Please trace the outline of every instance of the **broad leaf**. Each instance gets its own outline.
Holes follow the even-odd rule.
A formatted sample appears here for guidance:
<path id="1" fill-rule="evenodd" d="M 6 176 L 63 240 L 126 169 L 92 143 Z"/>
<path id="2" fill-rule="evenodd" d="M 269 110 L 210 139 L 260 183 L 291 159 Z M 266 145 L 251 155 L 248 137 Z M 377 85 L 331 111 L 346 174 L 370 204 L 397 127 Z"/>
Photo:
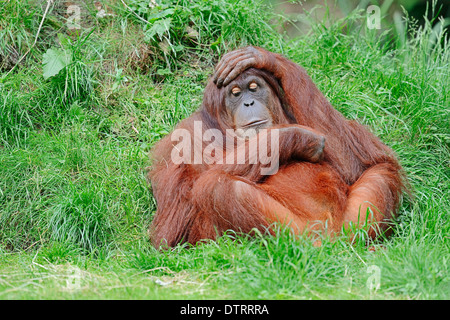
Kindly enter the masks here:
<path id="1" fill-rule="evenodd" d="M 167 32 L 170 28 L 172 19 L 170 18 L 165 18 L 167 19 L 162 19 L 157 21 L 153 23 L 151 27 L 145 34 L 145 38 L 144 40 L 148 42 L 152 40 L 154 40 L 154 36 L 157 34 L 159 36 L 160 40 L 166 31 Z"/>
<path id="2" fill-rule="evenodd" d="M 43 74 L 45 80 L 51 77 L 56 75 L 72 61 L 70 51 L 49 48 L 43 56 Z"/>

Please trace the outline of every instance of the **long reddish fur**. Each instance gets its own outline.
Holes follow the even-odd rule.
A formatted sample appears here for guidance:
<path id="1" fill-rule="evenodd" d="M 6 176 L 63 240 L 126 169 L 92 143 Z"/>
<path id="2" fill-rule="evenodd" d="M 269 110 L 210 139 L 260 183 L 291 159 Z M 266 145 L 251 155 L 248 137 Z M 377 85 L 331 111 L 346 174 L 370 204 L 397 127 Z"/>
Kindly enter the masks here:
<path id="1" fill-rule="evenodd" d="M 156 144 L 151 153 L 153 164 L 149 176 L 157 203 L 157 211 L 149 231 L 152 242 L 155 246 L 165 245 L 172 246 L 182 242 L 195 243 L 203 239 L 213 239 L 228 229 L 249 233 L 254 228 L 264 230 L 273 222 L 292 223 L 294 231 L 301 232 L 308 226 L 313 229 L 314 221 L 327 221 L 330 230 L 337 232 L 349 222 L 358 223 L 369 207 L 373 213 L 372 217 L 382 230 L 386 230 L 398 205 L 400 196 L 404 188 L 402 170 L 393 152 L 361 124 L 345 119 L 327 100 L 314 84 L 303 68 L 281 56 L 261 49 L 266 59 L 262 65 L 243 72 L 247 74 L 255 74 L 265 79 L 272 89 L 278 106 L 274 117 L 284 118 L 290 124 L 308 127 L 324 135 L 326 139 L 323 160 L 319 163 L 291 161 L 292 153 L 288 147 L 296 141 L 280 140 L 280 170 L 273 176 L 261 177 L 258 165 L 181 164 L 177 165 L 171 161 L 171 154 L 174 144 L 169 135 Z M 203 103 L 199 110 L 178 124 L 177 129 L 186 129 L 193 134 L 194 121 L 202 121 L 203 130 L 214 128 L 223 132 L 232 126 L 224 109 L 225 88 L 218 88 L 211 79 L 205 88 Z"/>

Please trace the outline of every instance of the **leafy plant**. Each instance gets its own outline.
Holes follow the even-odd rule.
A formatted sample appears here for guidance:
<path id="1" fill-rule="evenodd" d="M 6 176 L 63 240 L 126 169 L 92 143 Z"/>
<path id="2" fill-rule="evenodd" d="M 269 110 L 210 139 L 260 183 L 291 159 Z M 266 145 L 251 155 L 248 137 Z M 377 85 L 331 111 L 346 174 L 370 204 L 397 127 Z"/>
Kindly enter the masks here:
<path id="1" fill-rule="evenodd" d="M 43 56 L 43 77 L 50 80 L 51 90 L 58 100 L 59 98 L 63 104 L 70 105 L 76 100 L 82 99 L 83 100 L 88 99 L 93 90 L 92 72 L 88 65 L 83 49 L 89 37 L 92 33 L 92 31 L 82 37 L 73 40 L 61 34 L 58 35 L 61 48 L 49 48 Z"/>
<path id="2" fill-rule="evenodd" d="M 39 22 L 36 18 L 36 8 L 29 4 L 16 0 L 12 0 L 8 1 L 3 1 L 0 7 L 0 71 L 5 70 L 9 70 L 30 47 L 33 41 L 32 32 Z"/>
<path id="3" fill-rule="evenodd" d="M 43 56 L 43 75 L 46 80 L 51 77 L 57 75 L 60 71 L 68 66 L 72 62 L 72 57 L 70 51 L 60 50 L 61 49 L 50 48 Z"/>
<path id="4" fill-rule="evenodd" d="M 200 56 L 214 53 L 223 53 L 235 47 L 251 44 L 255 45 L 270 42 L 275 42 L 280 39 L 280 34 L 267 22 L 276 18 L 271 7 L 264 1 L 255 1 L 250 5 L 244 2 L 236 0 L 219 1 L 215 0 L 192 1 L 184 0 L 174 0 L 164 1 L 156 5 L 145 0 L 128 0 L 127 10 L 131 10 L 130 17 L 135 19 L 142 23 L 145 40 L 154 50 L 156 58 L 161 61 L 157 73 L 161 75 L 171 74 L 180 64 L 180 60 L 187 59 L 192 55 Z"/>

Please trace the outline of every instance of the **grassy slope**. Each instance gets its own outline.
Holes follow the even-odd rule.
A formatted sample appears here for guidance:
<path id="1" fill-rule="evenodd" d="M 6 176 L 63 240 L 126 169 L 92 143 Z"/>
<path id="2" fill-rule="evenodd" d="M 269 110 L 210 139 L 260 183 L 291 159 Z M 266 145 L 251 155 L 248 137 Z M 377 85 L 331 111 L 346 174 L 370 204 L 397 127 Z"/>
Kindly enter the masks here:
<path id="1" fill-rule="evenodd" d="M 289 42 L 268 36 L 258 38 L 256 44 L 281 52 L 304 66 L 335 107 L 347 116 L 361 120 L 396 151 L 406 171 L 415 197 L 404 201 L 394 235 L 374 252 L 369 251 L 364 243 L 331 242 L 324 240 L 321 248 L 313 247 L 309 239 L 295 238 L 282 229 L 277 237 L 235 238 L 233 234 L 194 249 L 177 248 L 172 252 L 156 252 L 146 241 L 146 229 L 155 210 L 155 204 L 147 185 L 143 168 L 149 164 L 147 154 L 151 146 L 199 105 L 205 81 L 212 71 L 211 59 L 218 59 L 215 51 L 190 52 L 178 66 L 178 71 L 158 84 L 162 77 L 151 77 L 152 69 L 146 75 L 136 67 L 141 61 L 128 57 L 143 48 L 142 25 L 118 9 L 116 18 L 103 22 L 82 47 L 75 44 L 69 49 L 78 54 L 78 63 L 68 72 L 69 86 L 65 87 L 65 77 L 43 80 L 40 62 L 45 48 L 56 44 L 50 43 L 34 50 L 26 68 L 19 68 L 0 84 L 0 298 L 157 298 L 313 298 L 404 298 L 421 299 L 450 297 L 450 171 L 449 87 L 450 83 L 449 44 L 438 50 L 429 44 L 430 28 L 412 34 L 408 43 L 385 45 L 382 36 L 359 30 L 356 23 L 364 20 L 353 15 L 328 27 L 314 23 L 310 35 Z M 380 272 L 380 288 L 375 292 L 367 287 L 374 275 L 374 270 Z M 238 31 L 249 17 L 234 21 Z M 351 21 L 356 27 L 347 32 L 345 27 Z M 236 44 L 250 42 L 244 35 Z"/>

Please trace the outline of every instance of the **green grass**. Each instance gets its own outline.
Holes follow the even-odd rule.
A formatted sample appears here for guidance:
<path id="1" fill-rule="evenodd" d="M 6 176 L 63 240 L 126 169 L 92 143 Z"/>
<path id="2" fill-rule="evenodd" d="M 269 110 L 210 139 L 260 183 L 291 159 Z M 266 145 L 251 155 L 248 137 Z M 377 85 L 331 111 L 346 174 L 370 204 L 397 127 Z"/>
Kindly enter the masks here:
<path id="1" fill-rule="evenodd" d="M 371 30 L 365 29 L 365 16 L 356 11 L 339 21 L 310 22 L 311 31 L 299 38 L 285 39 L 280 27 L 274 31 L 268 22 L 281 18 L 260 4 L 231 1 L 200 1 L 198 6 L 188 7 L 184 1 L 165 2 L 168 6 L 136 13 L 145 20 L 171 18 L 169 28 L 161 33 L 161 40 L 168 39 L 178 49 L 165 53 L 149 35 L 150 26 L 123 7 L 120 2 L 111 3 L 108 10 L 116 15 L 94 22 L 95 28 L 76 35 L 65 35 L 65 29 L 59 29 L 52 11 L 46 19 L 39 40 L 22 63 L 9 74 L 10 62 L 0 66 L 0 299 L 340 299 L 450 299 L 450 43 L 427 22 L 423 28 L 410 23 L 403 41 L 397 41 L 396 27 Z M 370 245 L 375 251 L 361 241 L 352 244 L 340 238 L 333 242 L 323 238 L 321 247 L 315 247 L 308 237 L 295 237 L 285 229 L 276 227 L 276 236 L 256 234 L 250 237 L 229 233 L 217 241 L 190 248 L 181 246 L 169 251 L 157 251 L 149 243 L 147 234 L 156 206 L 145 176 L 149 150 L 182 119 L 190 115 L 201 103 L 203 89 L 220 55 L 238 46 L 250 43 L 282 53 L 305 67 L 320 89 L 340 112 L 365 124 L 397 153 L 411 183 L 412 197 L 405 196 L 391 238 Z M 24 4 L 11 0 L 0 21 L 0 54 L 2 59 L 14 49 L 23 53 L 31 47 L 42 15 L 31 2 Z M 43 78 L 43 55 L 51 48 L 71 52 L 71 63 L 48 79 Z M 179 35 L 188 26 L 198 31 L 195 39 Z M 39 21 L 16 18 L 36 14 Z M 379 281 L 379 289 L 370 289 L 374 279 Z M 165 17 L 151 15 L 167 9 Z M 130 6 L 146 1 L 129 1 Z M 240 6 L 239 14 L 235 14 L 234 5 Z"/>

